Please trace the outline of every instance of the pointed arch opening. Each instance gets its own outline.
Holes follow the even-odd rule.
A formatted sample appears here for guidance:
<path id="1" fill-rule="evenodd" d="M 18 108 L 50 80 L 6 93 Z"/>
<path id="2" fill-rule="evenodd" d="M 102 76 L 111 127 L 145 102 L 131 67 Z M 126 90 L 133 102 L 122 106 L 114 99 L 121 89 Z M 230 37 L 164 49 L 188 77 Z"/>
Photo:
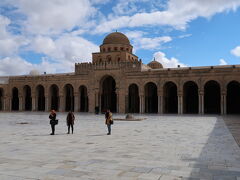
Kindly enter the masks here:
<path id="1" fill-rule="evenodd" d="M 88 112 L 88 98 L 87 87 L 83 85 L 79 87 L 80 99 L 80 112 Z"/>
<path id="2" fill-rule="evenodd" d="M 51 109 L 52 109 L 56 111 L 59 111 L 59 89 L 57 85 L 53 84 L 54 85 L 51 85 L 50 89 L 50 93 Z"/>
<path id="3" fill-rule="evenodd" d="M 135 84 L 131 84 L 128 89 L 128 112 L 131 113 L 139 113 L 139 90 L 137 85 Z"/>
<path id="4" fill-rule="evenodd" d="M 14 87 L 12 90 L 12 110 L 14 111 L 18 111 L 19 109 L 19 93 L 18 88 Z"/>
<path id="5" fill-rule="evenodd" d="M 155 84 L 151 82 L 150 82 L 146 84 L 144 88 L 145 94 L 144 92 L 145 96 L 145 113 L 157 113 L 158 111 L 158 103 L 157 88 L 156 84 Z"/>
<path id="6" fill-rule="evenodd" d="M 3 111 L 4 109 L 4 91 L 1 87 L 0 89 L 0 111 Z"/>
<path id="7" fill-rule="evenodd" d="M 178 113 L 178 102 L 177 91 L 177 87 L 175 83 L 171 82 L 166 82 L 168 83 L 165 83 L 163 90 L 164 107 L 164 113 Z"/>
<path id="8" fill-rule="evenodd" d="M 43 86 L 42 85 L 38 85 L 36 89 L 37 95 L 37 110 L 40 111 L 45 111 L 45 90 Z"/>
<path id="9" fill-rule="evenodd" d="M 104 76 L 100 82 L 101 84 L 101 111 L 104 112 L 108 109 L 110 109 L 111 112 L 117 112 L 117 102 L 116 87 L 116 83 L 113 77 L 111 76 Z"/>
<path id="10" fill-rule="evenodd" d="M 24 107 L 25 111 L 31 111 L 32 109 L 32 103 L 31 90 L 30 86 L 26 85 L 25 85 L 23 89 L 24 99 Z"/>
<path id="11" fill-rule="evenodd" d="M 74 89 L 72 85 L 71 84 L 67 84 L 67 86 L 66 84 L 64 88 L 65 100 L 65 111 L 74 111 Z"/>
<path id="12" fill-rule="evenodd" d="M 221 110 L 220 105 L 221 96 L 220 95 L 220 87 L 219 83 L 213 80 L 211 80 L 207 82 L 204 87 L 204 113 L 209 114 L 220 114 Z"/>
<path id="13" fill-rule="evenodd" d="M 198 87 L 196 83 L 192 81 L 189 81 L 185 83 L 183 87 L 183 112 L 186 113 L 197 114 L 198 112 L 199 101 L 198 96 Z"/>
<path id="14" fill-rule="evenodd" d="M 240 114 L 240 83 L 236 81 L 231 81 L 233 82 L 228 83 L 227 88 L 227 114 Z"/>

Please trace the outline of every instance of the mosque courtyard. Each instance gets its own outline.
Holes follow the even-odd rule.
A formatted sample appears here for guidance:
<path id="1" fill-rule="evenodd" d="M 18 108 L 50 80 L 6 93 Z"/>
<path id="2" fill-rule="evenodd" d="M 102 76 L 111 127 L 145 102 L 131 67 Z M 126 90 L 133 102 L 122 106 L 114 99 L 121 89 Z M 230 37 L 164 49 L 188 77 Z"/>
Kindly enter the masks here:
<path id="1" fill-rule="evenodd" d="M 112 127 L 112 135 L 107 136 L 107 129 L 104 123 L 104 115 L 98 115 L 79 113 L 75 114 L 76 118 L 74 134 L 67 134 L 66 120 L 66 113 L 58 113 L 59 124 L 56 127 L 56 135 L 50 136 L 50 127 L 47 113 L 20 112 L 18 113 L 0 113 L 0 179 L 5 180 L 38 179 L 51 180 L 49 179 L 98 180 L 160 180 L 187 179 L 195 180 L 199 179 L 210 180 L 240 180 L 240 149 L 238 145 L 238 130 L 234 129 L 235 125 L 231 127 L 232 122 L 238 122 L 239 116 L 213 116 L 186 115 L 182 116 L 176 115 L 135 115 L 135 117 L 148 118 L 141 121 L 115 121 Z M 114 118 L 123 118 L 125 115 L 114 115 Z"/>

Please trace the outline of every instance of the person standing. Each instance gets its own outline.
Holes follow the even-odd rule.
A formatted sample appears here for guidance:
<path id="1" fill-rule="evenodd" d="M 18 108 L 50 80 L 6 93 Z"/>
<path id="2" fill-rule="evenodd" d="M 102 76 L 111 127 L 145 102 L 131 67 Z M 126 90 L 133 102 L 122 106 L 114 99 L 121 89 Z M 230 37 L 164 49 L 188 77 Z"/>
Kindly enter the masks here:
<path id="1" fill-rule="evenodd" d="M 71 133 L 70 132 L 70 128 L 71 126 L 72 134 L 73 134 L 74 127 L 73 129 L 75 117 L 72 111 L 70 111 L 67 116 L 66 121 L 67 119 L 68 133 L 67 134 Z"/>
<path id="2" fill-rule="evenodd" d="M 56 114 L 55 110 L 51 110 L 51 112 L 49 116 L 51 128 L 52 129 L 52 133 L 49 135 L 54 135 L 55 133 L 56 118 Z"/>
<path id="3" fill-rule="evenodd" d="M 107 125 L 108 131 L 107 135 L 111 135 L 111 126 L 113 123 L 112 114 L 108 108 L 105 114 L 105 124 Z"/>

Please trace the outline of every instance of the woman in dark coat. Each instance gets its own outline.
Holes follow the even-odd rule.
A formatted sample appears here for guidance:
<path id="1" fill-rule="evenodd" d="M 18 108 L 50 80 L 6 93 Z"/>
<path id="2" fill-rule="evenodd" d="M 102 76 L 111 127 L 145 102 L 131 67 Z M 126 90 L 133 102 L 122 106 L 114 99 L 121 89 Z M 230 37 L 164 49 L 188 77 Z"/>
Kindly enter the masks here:
<path id="1" fill-rule="evenodd" d="M 70 132 L 70 128 L 71 126 L 72 133 L 73 135 L 73 129 L 75 128 L 73 128 L 75 117 L 73 113 L 73 112 L 70 111 L 67 116 L 67 120 L 66 118 L 67 122 L 68 130 L 68 135 Z"/>
<path id="2" fill-rule="evenodd" d="M 107 135 L 111 135 L 111 126 L 113 123 L 112 114 L 109 109 L 108 109 L 105 114 L 105 124 L 107 125 L 108 131 Z"/>
<path id="3" fill-rule="evenodd" d="M 55 133 L 56 118 L 56 114 L 55 110 L 51 110 L 51 112 L 49 116 L 51 126 L 52 132 L 50 135 L 54 135 Z"/>

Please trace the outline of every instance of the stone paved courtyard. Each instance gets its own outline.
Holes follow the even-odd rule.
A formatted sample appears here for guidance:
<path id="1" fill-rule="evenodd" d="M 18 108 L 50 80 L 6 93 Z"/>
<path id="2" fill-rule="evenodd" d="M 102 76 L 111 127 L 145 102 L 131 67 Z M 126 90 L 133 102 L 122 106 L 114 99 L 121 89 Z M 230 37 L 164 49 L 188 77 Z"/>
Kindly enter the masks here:
<path id="1" fill-rule="evenodd" d="M 107 131 L 104 122 L 104 115 L 80 114 L 76 114 L 75 134 L 68 134 L 65 120 L 66 114 L 62 113 L 58 113 L 59 123 L 56 127 L 56 136 L 50 136 L 50 127 L 47 113 L 0 113 L 0 180 L 38 179 L 49 179 L 112 180 L 118 179 L 123 180 L 142 180 L 189 179 L 240 180 L 240 150 L 238 146 L 223 120 L 222 116 L 173 116 L 169 115 L 161 116 L 147 116 L 143 115 L 140 117 L 148 117 L 143 121 L 125 122 L 127 121 L 114 121 L 112 136 L 106 136 Z M 114 117 L 124 117 L 124 115 L 114 115 Z"/>

